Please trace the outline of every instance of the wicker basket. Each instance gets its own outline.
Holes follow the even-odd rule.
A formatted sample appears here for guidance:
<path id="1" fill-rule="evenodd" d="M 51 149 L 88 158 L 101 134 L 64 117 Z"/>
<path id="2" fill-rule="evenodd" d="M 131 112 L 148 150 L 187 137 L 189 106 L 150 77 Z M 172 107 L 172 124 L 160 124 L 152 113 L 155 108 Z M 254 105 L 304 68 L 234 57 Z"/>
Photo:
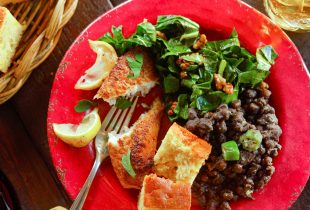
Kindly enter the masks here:
<path id="1" fill-rule="evenodd" d="M 78 0 L 33 0 L 28 2 L 12 5 L 8 5 L 7 7 L 20 23 L 24 24 L 25 30 L 23 36 L 13 59 L 13 63 L 10 69 L 7 73 L 0 75 L 0 104 L 4 103 L 14 95 L 22 86 L 30 75 L 32 71 L 46 59 L 55 47 L 60 37 L 63 27 L 70 19 L 74 13 L 78 2 Z"/>

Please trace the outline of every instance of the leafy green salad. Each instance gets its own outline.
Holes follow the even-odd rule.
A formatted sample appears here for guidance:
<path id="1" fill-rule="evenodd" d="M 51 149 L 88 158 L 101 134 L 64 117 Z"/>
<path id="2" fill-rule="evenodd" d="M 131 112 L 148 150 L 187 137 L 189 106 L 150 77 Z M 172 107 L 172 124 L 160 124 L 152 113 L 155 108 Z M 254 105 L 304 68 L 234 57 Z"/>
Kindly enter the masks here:
<path id="1" fill-rule="evenodd" d="M 112 33 L 107 33 L 99 39 L 112 45 L 120 56 L 131 48 L 137 46 L 143 46 L 151 49 L 154 54 L 154 58 L 156 61 L 156 67 L 160 76 L 169 118 L 173 120 L 179 119 L 188 120 L 188 109 L 192 107 L 204 112 L 212 111 L 222 103 L 229 103 L 237 99 L 239 94 L 247 87 L 258 87 L 269 74 L 271 66 L 276 58 L 277 54 L 272 47 L 268 45 L 261 47 L 256 50 L 256 55 L 253 55 L 240 45 L 237 32 L 234 28 L 229 38 L 227 39 L 215 41 L 208 41 L 207 36 L 199 31 L 200 27 L 197 23 L 187 18 L 180 16 L 159 16 L 155 25 L 145 20 L 141 23 L 137 25 L 136 32 L 128 38 L 123 37 L 122 26 L 116 27 L 112 26 Z M 137 55 L 135 60 L 131 59 L 130 64 L 135 66 L 133 73 L 135 76 L 139 75 L 139 65 L 141 67 L 143 63 L 143 59 Z"/>

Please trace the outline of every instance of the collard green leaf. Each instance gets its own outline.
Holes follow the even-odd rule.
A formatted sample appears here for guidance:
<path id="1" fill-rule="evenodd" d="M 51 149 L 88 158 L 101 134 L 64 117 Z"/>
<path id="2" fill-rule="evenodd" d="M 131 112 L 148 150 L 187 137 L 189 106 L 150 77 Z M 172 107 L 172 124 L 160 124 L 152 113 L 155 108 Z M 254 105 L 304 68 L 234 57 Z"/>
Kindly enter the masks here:
<path id="1" fill-rule="evenodd" d="M 188 45 L 188 46 L 192 45 L 196 38 L 198 37 L 199 33 L 199 25 L 193 21 L 187 18 L 180 16 L 159 16 L 157 20 L 156 26 L 156 30 L 163 32 L 169 39 L 173 38 L 177 38 L 181 41 L 186 40 L 192 40 L 192 43 Z"/>
<path id="2" fill-rule="evenodd" d="M 176 63 L 176 56 L 169 56 L 167 60 L 168 66 L 169 71 L 173 73 L 178 74 L 179 72 L 179 68 Z"/>
<path id="3" fill-rule="evenodd" d="M 187 46 L 182 44 L 180 41 L 181 40 L 173 39 L 168 40 L 170 41 L 162 40 L 163 39 L 159 40 L 162 41 L 166 48 L 165 52 L 161 55 L 161 58 L 166 58 L 168 56 L 178 56 L 183 54 L 192 52 L 190 48 L 190 47 Z"/>
<path id="4" fill-rule="evenodd" d="M 84 112 L 88 110 L 89 109 L 94 106 L 98 106 L 99 105 L 95 102 L 88 100 L 84 99 L 79 101 L 78 102 L 75 106 L 74 108 L 76 112 Z"/>
<path id="5" fill-rule="evenodd" d="M 138 77 L 139 76 L 140 76 L 141 69 L 143 64 L 143 55 L 141 54 L 135 54 L 135 61 L 133 58 L 129 57 L 127 57 L 127 61 L 130 68 L 133 73 L 133 75 L 130 74 L 126 77 L 133 79 Z"/>
<path id="6" fill-rule="evenodd" d="M 123 110 L 128 108 L 132 106 L 133 103 L 125 98 L 124 97 L 121 97 L 117 98 L 115 106 L 118 108 Z"/>
<path id="7" fill-rule="evenodd" d="M 258 70 L 269 71 L 269 68 L 270 70 L 272 64 L 274 64 L 274 60 L 276 59 L 278 55 L 277 54 L 274 50 L 270 45 L 266 45 L 268 46 L 261 47 L 257 49 L 256 53 L 256 57 L 258 64 L 257 63 L 257 68 Z"/>
<path id="8" fill-rule="evenodd" d="M 251 71 L 241 72 L 238 76 L 238 82 L 241 84 L 246 84 L 252 87 L 254 87 L 259 84 L 263 81 L 264 81 L 267 76 L 269 75 L 269 71 L 257 70 L 253 70 Z"/>
<path id="9" fill-rule="evenodd" d="M 127 47 L 125 43 L 125 39 L 123 35 L 122 28 L 122 26 L 117 27 L 113 26 L 112 27 L 112 32 L 113 36 L 108 32 L 103 36 L 100 39 L 99 37 L 99 41 L 104 41 L 112 45 L 116 51 L 118 55 L 122 55 L 127 49 Z"/>
<path id="10" fill-rule="evenodd" d="M 186 61 L 197 63 L 200 64 L 198 63 L 203 63 L 205 59 L 201 54 L 195 53 L 191 53 L 193 54 L 189 54 L 181 56 L 181 60 L 182 59 Z"/>
<path id="11" fill-rule="evenodd" d="M 136 31 L 136 33 L 131 36 L 131 37 L 126 41 L 131 43 L 131 45 L 136 45 L 140 46 L 151 47 L 156 41 L 156 30 L 153 24 L 150 23 L 146 21 L 147 22 L 145 22 L 138 24 Z"/>
<path id="12" fill-rule="evenodd" d="M 228 38 L 230 39 L 216 41 L 208 42 L 207 41 L 206 47 L 214 51 L 219 51 L 219 50 L 223 51 L 231 47 L 238 46 L 236 47 L 240 47 L 240 43 L 238 38 Z"/>
<path id="13" fill-rule="evenodd" d="M 238 88 L 235 88 L 234 93 L 229 95 L 221 91 L 212 91 L 205 95 L 198 96 L 196 99 L 196 107 L 198 110 L 207 111 L 211 111 L 218 107 L 219 105 L 223 103 L 228 104 L 237 99 L 238 99 Z"/>
<path id="14" fill-rule="evenodd" d="M 181 86 L 191 89 L 196 82 L 194 80 L 190 79 L 182 79 L 181 82 Z"/>
<path id="15" fill-rule="evenodd" d="M 267 63 L 274 64 L 274 62 L 278 55 L 270 45 L 266 45 L 266 46 L 261 47 L 257 49 L 257 53 L 255 54 L 261 54 L 262 56 L 263 57 L 269 62 Z"/>
<path id="16" fill-rule="evenodd" d="M 180 83 L 179 79 L 170 74 L 166 77 L 164 77 L 164 81 L 163 83 L 164 89 L 164 93 L 168 94 L 177 92 L 179 89 L 179 83 Z"/>
<path id="17" fill-rule="evenodd" d="M 135 177 L 136 175 L 136 174 L 131 164 L 130 155 L 131 151 L 129 150 L 128 149 L 128 153 L 122 156 L 122 160 L 121 162 L 124 168 L 131 177 Z"/>
<path id="18" fill-rule="evenodd" d="M 188 99 L 187 94 L 180 94 L 178 97 L 178 102 L 176 108 L 174 109 L 174 113 L 180 118 L 185 120 L 188 119 Z"/>
<path id="19" fill-rule="evenodd" d="M 224 71 L 227 65 L 227 61 L 223 59 L 222 59 L 219 65 L 219 67 L 218 74 L 222 76 L 223 76 Z"/>
<path id="20" fill-rule="evenodd" d="M 196 107 L 198 110 L 205 111 L 209 111 L 215 109 L 220 103 L 221 102 L 217 99 L 219 98 L 213 97 L 208 97 L 208 98 L 205 96 L 201 95 L 196 98 Z"/>
<path id="21" fill-rule="evenodd" d="M 235 28 L 234 27 L 231 33 L 230 38 L 238 38 L 238 34 Z"/>

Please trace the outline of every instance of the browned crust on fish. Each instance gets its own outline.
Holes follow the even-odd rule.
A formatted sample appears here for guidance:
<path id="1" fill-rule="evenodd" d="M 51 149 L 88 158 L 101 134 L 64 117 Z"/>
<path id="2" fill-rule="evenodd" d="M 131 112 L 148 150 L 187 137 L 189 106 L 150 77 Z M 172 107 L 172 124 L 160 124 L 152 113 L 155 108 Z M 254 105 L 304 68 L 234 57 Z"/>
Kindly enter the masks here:
<path id="1" fill-rule="evenodd" d="M 142 117 L 139 118 L 134 125 L 131 135 L 122 137 L 118 141 L 118 147 L 109 142 L 109 150 L 110 156 L 114 170 L 120 182 L 124 188 L 133 188 L 140 189 L 145 175 L 146 175 L 152 172 L 153 162 L 153 158 L 156 151 L 157 139 L 160 126 L 161 117 L 164 106 L 160 99 L 156 98 L 152 105 L 151 109 Z M 136 174 L 136 177 L 131 177 L 128 173 L 124 168 L 121 162 L 122 156 L 128 153 L 129 149 L 131 152 L 131 164 Z"/>
<path id="2" fill-rule="evenodd" d="M 112 69 L 109 75 L 103 82 L 95 97 L 98 98 L 102 98 L 103 100 L 107 100 L 119 97 L 120 96 L 125 96 L 128 90 L 129 89 L 136 85 L 142 85 L 149 82 L 156 82 L 158 79 L 155 68 L 154 60 L 149 52 L 146 48 L 138 47 L 129 51 L 118 59 L 116 66 Z M 127 61 L 128 57 L 135 59 L 135 54 L 142 54 L 143 58 L 143 63 L 140 74 L 137 78 L 128 78 L 127 75 L 134 75 L 130 68 Z"/>

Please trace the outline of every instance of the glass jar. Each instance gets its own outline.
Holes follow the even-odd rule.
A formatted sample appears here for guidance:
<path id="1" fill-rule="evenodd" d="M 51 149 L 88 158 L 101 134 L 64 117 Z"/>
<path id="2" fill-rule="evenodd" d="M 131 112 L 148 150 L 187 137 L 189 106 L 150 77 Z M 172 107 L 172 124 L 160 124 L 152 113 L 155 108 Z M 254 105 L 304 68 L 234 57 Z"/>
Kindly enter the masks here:
<path id="1" fill-rule="evenodd" d="M 305 32 L 310 31 L 310 0 L 264 0 L 264 5 L 267 13 L 272 20 L 278 25 L 282 28 L 286 30 L 300 32 Z"/>

